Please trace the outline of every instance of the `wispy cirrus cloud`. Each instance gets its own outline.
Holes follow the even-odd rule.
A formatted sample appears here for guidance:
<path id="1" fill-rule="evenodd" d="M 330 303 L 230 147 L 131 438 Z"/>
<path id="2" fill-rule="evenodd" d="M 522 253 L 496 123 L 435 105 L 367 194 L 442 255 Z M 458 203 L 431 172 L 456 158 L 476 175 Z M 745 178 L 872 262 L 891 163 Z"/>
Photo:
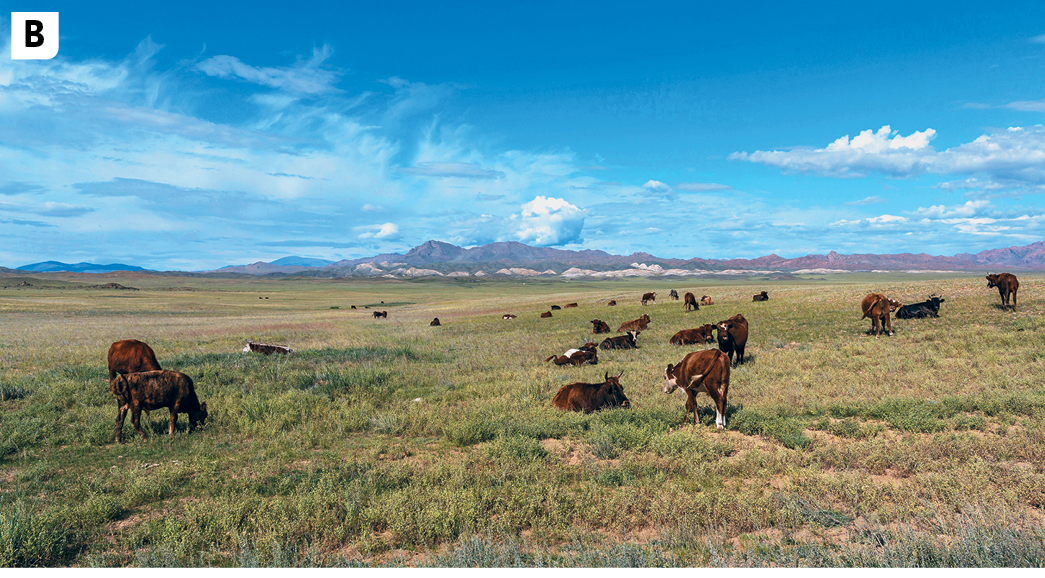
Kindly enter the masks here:
<path id="1" fill-rule="evenodd" d="M 324 67 L 323 65 L 333 52 L 331 47 L 325 45 L 314 49 L 310 58 L 304 60 L 299 58 L 295 65 L 280 67 L 266 67 L 254 66 L 243 62 L 235 56 L 221 55 L 211 57 L 197 64 L 195 68 L 207 75 L 228 79 L 235 79 L 295 94 L 311 95 L 328 93 L 337 91 L 335 85 L 343 72 Z"/>

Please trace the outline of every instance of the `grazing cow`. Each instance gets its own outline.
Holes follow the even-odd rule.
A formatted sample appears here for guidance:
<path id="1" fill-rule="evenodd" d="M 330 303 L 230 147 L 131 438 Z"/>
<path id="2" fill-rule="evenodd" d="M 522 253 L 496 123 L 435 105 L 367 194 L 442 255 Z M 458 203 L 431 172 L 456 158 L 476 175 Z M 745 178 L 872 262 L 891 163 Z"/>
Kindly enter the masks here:
<path id="1" fill-rule="evenodd" d="M 686 422 L 690 412 L 694 414 L 693 423 L 697 425 L 697 411 L 695 397 L 698 392 L 706 392 L 715 404 L 717 429 L 725 429 L 726 425 L 725 415 L 730 374 L 730 362 L 728 356 L 721 351 L 712 349 L 687 354 L 678 365 L 668 364 L 664 375 L 666 383 L 663 389 L 663 393 L 670 394 L 680 387 L 684 389 L 687 395 L 685 416 L 682 422 Z"/>
<path id="2" fill-rule="evenodd" d="M 684 310 L 688 312 L 688 311 L 693 310 L 699 310 L 699 306 L 696 301 L 695 294 L 688 292 L 684 296 Z"/>
<path id="3" fill-rule="evenodd" d="M 763 291 L 759 294 L 753 295 L 753 302 L 768 301 L 769 297 L 766 291 Z"/>
<path id="4" fill-rule="evenodd" d="M 608 338 L 601 342 L 599 346 L 600 348 L 605 350 L 614 349 L 622 349 L 637 348 L 636 342 L 637 338 L 637 335 L 642 332 L 635 330 L 631 330 L 625 335 Z"/>
<path id="5" fill-rule="evenodd" d="M 653 301 L 655 304 L 655 297 L 656 293 L 654 292 L 644 293 L 641 299 L 642 305 L 647 305 L 647 301 Z"/>
<path id="6" fill-rule="evenodd" d="M 567 365 L 579 366 L 587 363 L 594 365 L 598 363 L 597 354 L 597 348 L 595 342 L 588 342 L 578 348 L 568 350 L 561 356 L 557 356 L 553 355 L 545 359 L 545 362 L 552 361 L 558 366 Z"/>
<path id="7" fill-rule="evenodd" d="M 166 407 L 170 409 L 170 421 L 169 434 L 173 435 L 176 428 L 177 413 L 188 413 L 191 428 L 204 425 L 208 414 L 206 403 L 200 403 L 194 390 L 194 384 L 190 377 L 179 372 L 164 370 L 156 370 L 117 376 L 112 383 L 113 389 L 118 405 L 116 443 L 122 443 L 122 429 L 127 411 L 131 411 L 132 424 L 142 438 L 146 436 L 140 425 L 140 415 L 142 410 L 154 410 Z"/>
<path id="8" fill-rule="evenodd" d="M 877 293 L 872 293 L 864 297 L 861 304 L 863 315 L 861 319 L 870 317 L 872 325 L 868 333 L 874 333 L 876 338 L 880 335 L 884 328 L 888 335 L 892 336 L 891 322 L 890 313 L 901 307 L 900 302 Z"/>
<path id="9" fill-rule="evenodd" d="M 128 339 L 112 343 L 109 349 L 107 357 L 111 390 L 112 390 L 112 380 L 119 374 L 125 374 L 162 369 L 156 359 L 154 352 L 148 344 L 137 340 Z"/>
<path id="10" fill-rule="evenodd" d="M 252 341 L 248 341 L 242 352 L 257 352 L 266 355 L 270 355 L 274 353 L 288 354 L 294 351 L 287 346 L 256 343 Z"/>
<path id="11" fill-rule="evenodd" d="M 590 322 L 593 324 L 593 334 L 607 333 L 611 333 L 610 328 L 603 320 L 595 319 Z"/>
<path id="12" fill-rule="evenodd" d="M 551 305 L 551 310 L 561 310 L 561 307 L 557 305 Z"/>
<path id="13" fill-rule="evenodd" d="M 552 316 L 552 314 L 549 310 L 548 312 L 544 312 L 540 314 L 540 317 L 543 318 L 551 318 Z"/>
<path id="14" fill-rule="evenodd" d="M 380 318 L 386 318 L 387 320 L 387 315 L 388 317 L 387 311 L 373 311 L 373 316 L 375 319 Z"/>
<path id="15" fill-rule="evenodd" d="M 731 363 L 733 362 L 733 354 L 735 350 L 737 356 L 736 366 L 744 362 L 744 352 L 748 335 L 748 321 L 740 314 L 738 314 L 724 321 L 720 321 L 716 326 L 719 349 L 727 355 Z"/>
<path id="16" fill-rule="evenodd" d="M 698 344 L 702 345 L 706 344 L 715 343 L 715 338 L 713 333 L 715 325 L 706 324 L 701 327 L 692 329 L 685 329 L 678 332 L 670 339 L 669 343 L 676 345 Z"/>
<path id="17" fill-rule="evenodd" d="M 350 305 L 352 306 L 350 308 L 354 310 L 358 308 L 354 305 Z"/>
<path id="18" fill-rule="evenodd" d="M 617 330 L 617 332 L 624 332 L 632 330 L 646 330 L 650 320 L 649 314 L 643 314 L 640 318 L 623 323 Z"/>
<path id="19" fill-rule="evenodd" d="M 440 326 L 441 324 L 439 318 L 435 317 L 430 323 L 430 326 Z"/>
<path id="20" fill-rule="evenodd" d="M 678 300 L 679 298 L 678 292 L 674 289 L 671 289 L 669 293 L 669 298 L 672 300 Z"/>
<path id="21" fill-rule="evenodd" d="M 701 297 L 700 304 L 705 306 L 712 305 L 713 301 L 711 297 L 706 295 Z"/>
<path id="22" fill-rule="evenodd" d="M 574 308 L 578 307 L 578 303 L 574 302 L 573 303 L 569 303 L 564 306 L 564 308 Z"/>
<path id="23" fill-rule="evenodd" d="M 507 313 L 501 316 L 503 320 L 508 320 L 515 319 L 517 316 L 513 314 L 509 314 Z"/>
<path id="24" fill-rule="evenodd" d="M 629 402 L 618 380 L 624 372 L 622 371 L 616 376 L 612 377 L 608 376 L 608 372 L 604 374 L 604 382 L 598 384 L 576 383 L 565 385 L 557 392 L 552 401 L 554 406 L 565 411 L 581 411 L 588 413 L 605 408 L 612 408 L 617 407 L 630 408 Z"/>
<path id="25" fill-rule="evenodd" d="M 902 306 L 896 312 L 896 318 L 909 319 L 931 317 L 939 317 L 939 305 L 946 300 L 936 295 L 931 295 L 927 301 Z"/>
<path id="26" fill-rule="evenodd" d="M 1016 312 L 1017 292 L 1019 287 L 1019 283 L 1017 277 L 1008 273 L 1000 274 L 989 274 L 985 277 L 988 281 L 988 288 L 997 287 L 1000 294 L 1003 310 L 1009 306 L 1009 297 L 1011 294 L 1012 305 L 1013 311 Z"/>
<path id="27" fill-rule="evenodd" d="M 616 300 L 611 300 L 606 304 L 609 306 L 615 306 L 617 305 Z"/>

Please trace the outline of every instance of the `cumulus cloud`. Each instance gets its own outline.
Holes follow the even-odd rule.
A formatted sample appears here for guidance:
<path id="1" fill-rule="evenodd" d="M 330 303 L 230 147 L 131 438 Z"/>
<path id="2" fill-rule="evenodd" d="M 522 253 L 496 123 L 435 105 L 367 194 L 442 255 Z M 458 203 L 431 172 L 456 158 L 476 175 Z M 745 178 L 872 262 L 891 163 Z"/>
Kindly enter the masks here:
<path id="1" fill-rule="evenodd" d="M 390 222 L 382 224 L 358 228 L 365 231 L 356 237 L 360 239 L 370 239 L 393 240 L 400 238 L 399 229 L 396 224 Z"/>
<path id="2" fill-rule="evenodd" d="M 584 225 L 585 211 L 560 198 L 538 196 L 523 205 L 516 236 L 519 241 L 538 246 L 555 246 L 582 241 L 581 232 Z"/>

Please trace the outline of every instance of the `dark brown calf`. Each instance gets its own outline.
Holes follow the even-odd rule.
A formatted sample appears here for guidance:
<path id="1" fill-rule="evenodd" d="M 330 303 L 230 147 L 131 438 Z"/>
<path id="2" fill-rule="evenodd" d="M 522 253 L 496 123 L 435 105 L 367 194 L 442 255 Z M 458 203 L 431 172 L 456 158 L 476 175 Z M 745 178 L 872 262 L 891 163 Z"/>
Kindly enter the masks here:
<path id="1" fill-rule="evenodd" d="M 1016 311 L 1017 293 L 1019 287 L 1019 283 L 1017 277 L 1008 273 L 1000 274 L 989 274 L 985 277 L 988 281 L 988 288 L 997 287 L 1001 296 L 1002 308 L 1004 309 L 1009 306 L 1009 297 L 1011 297 L 1013 311 Z"/>
<path id="2" fill-rule="evenodd" d="M 540 314 L 540 317 L 543 318 L 551 318 L 552 316 L 552 314 L 549 310 L 548 312 L 544 312 Z"/>
<path id="3" fill-rule="evenodd" d="M 595 319 L 590 322 L 593 324 L 593 334 L 610 333 L 611 331 L 609 326 L 603 320 Z"/>
<path id="4" fill-rule="evenodd" d="M 199 403 L 191 378 L 184 374 L 173 371 L 160 370 L 134 373 L 117 376 L 111 384 L 118 403 L 116 442 L 122 442 L 122 429 L 127 411 L 131 410 L 132 424 L 144 440 L 146 436 L 140 425 L 140 415 L 142 410 L 154 410 L 166 407 L 170 410 L 170 421 L 169 434 L 173 435 L 176 428 L 177 413 L 188 413 L 191 428 L 204 426 L 208 414 L 206 404 Z"/>
<path id="5" fill-rule="evenodd" d="M 740 314 L 738 314 L 724 321 L 720 321 L 716 326 L 719 349 L 726 354 L 732 364 L 734 350 L 737 355 L 736 364 L 740 364 L 744 362 L 744 352 L 748 335 L 748 321 Z"/>
<path id="6" fill-rule="evenodd" d="M 430 323 L 430 326 L 440 326 L 441 324 L 439 318 L 435 317 Z"/>
<path id="7" fill-rule="evenodd" d="M 642 332 L 635 330 L 631 330 L 624 335 L 605 339 L 599 346 L 600 348 L 605 350 L 612 349 L 622 349 L 637 348 L 636 341 L 637 335 Z"/>
<path id="8" fill-rule="evenodd" d="M 714 329 L 714 325 L 706 324 L 701 327 L 692 329 L 685 329 L 678 332 L 670 339 L 669 343 L 676 345 L 698 344 L 703 345 L 715 342 Z"/>
<path id="9" fill-rule="evenodd" d="M 656 293 L 654 292 L 644 293 L 641 300 L 642 305 L 647 305 L 647 301 L 653 301 L 655 304 L 655 299 Z"/>
<path id="10" fill-rule="evenodd" d="M 574 383 L 565 385 L 557 392 L 552 401 L 554 406 L 565 411 L 581 411 L 588 413 L 605 408 L 621 407 L 630 408 L 629 402 L 619 382 L 623 370 L 617 376 L 611 377 L 605 372 L 604 382 L 596 384 L 582 383 Z"/>
<path id="11" fill-rule="evenodd" d="M 616 300 L 611 300 L 606 304 L 609 306 L 615 306 L 617 305 Z"/>
<path id="12" fill-rule="evenodd" d="M 375 319 L 380 318 L 386 318 L 389 316 L 388 315 L 387 311 L 373 311 L 373 316 Z"/>
<path id="13" fill-rule="evenodd" d="M 684 310 L 688 312 L 688 311 L 693 310 L 699 310 L 699 306 L 696 301 L 695 294 L 688 292 L 684 296 Z"/>
<path id="14" fill-rule="evenodd" d="M 578 303 L 574 302 L 575 303 L 569 303 L 564 306 L 564 308 L 574 308 L 578 307 Z"/>
<path id="15" fill-rule="evenodd" d="M 730 374 L 730 361 L 725 353 L 713 349 L 687 354 L 678 365 L 668 364 L 664 375 L 666 382 L 663 392 L 670 395 L 678 388 L 683 388 L 687 395 L 686 412 L 682 421 L 686 422 L 690 412 L 693 412 L 693 424 L 697 424 L 697 411 L 695 397 L 698 392 L 706 392 L 714 403 L 716 412 L 716 428 L 725 430 L 726 424 L 725 415 L 727 404 L 727 397 Z"/>
<path id="16" fill-rule="evenodd" d="M 579 365 L 590 364 L 594 365 L 598 363 L 596 343 L 592 342 L 588 342 L 578 348 L 568 350 L 561 356 L 557 356 L 553 355 L 545 359 L 545 362 L 552 361 L 558 366 L 566 365 L 581 366 Z"/>
<path id="17" fill-rule="evenodd" d="M 148 344 L 137 340 L 128 339 L 112 343 L 109 349 L 107 357 L 110 382 L 119 374 L 125 374 L 162 369 L 156 359 L 154 352 Z M 109 384 L 112 392 L 112 383 Z"/>
<path id="18" fill-rule="evenodd" d="M 769 297 L 766 291 L 763 291 L 759 294 L 753 295 L 753 301 L 757 302 L 762 301 L 768 301 Z"/>

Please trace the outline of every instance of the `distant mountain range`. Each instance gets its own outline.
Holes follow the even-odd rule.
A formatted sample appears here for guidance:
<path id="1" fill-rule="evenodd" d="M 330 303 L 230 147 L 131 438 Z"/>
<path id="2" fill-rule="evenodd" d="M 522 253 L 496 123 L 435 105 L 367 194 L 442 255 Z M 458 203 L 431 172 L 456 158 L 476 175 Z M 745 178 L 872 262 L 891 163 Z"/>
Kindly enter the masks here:
<path id="1" fill-rule="evenodd" d="M 1017 270 L 1045 270 L 1045 242 L 1037 242 L 1026 246 L 989 250 L 974 254 L 964 253 L 948 257 L 909 253 L 888 255 L 864 254 L 842 255 L 833 251 L 825 255 L 810 255 L 790 259 L 772 255 L 750 259 L 680 259 L 662 258 L 646 253 L 634 253 L 628 256 L 614 255 L 598 250 L 575 251 L 531 246 L 515 242 L 498 242 L 466 249 L 449 243 L 430 240 L 404 253 L 392 253 L 351 260 L 343 260 L 317 267 L 304 265 L 302 260 L 292 262 L 285 258 L 271 263 L 259 262 L 250 265 L 224 267 L 218 272 L 260 274 L 279 273 L 331 277 L 354 276 L 398 276 L 502 274 L 588 276 L 649 276 L 653 275 L 750 274 L 808 272 L 894 270 L 996 270 L 1001 267 Z"/>
<path id="2" fill-rule="evenodd" d="M 116 263 L 114 264 L 101 265 L 82 262 L 75 264 L 70 264 L 54 261 L 48 261 L 27 265 L 16 268 L 21 271 L 42 272 L 67 272 L 90 273 L 106 273 L 116 271 L 144 271 L 142 267 Z"/>
<path id="3" fill-rule="evenodd" d="M 624 256 L 593 250 L 574 251 L 530 246 L 515 242 L 498 242 L 466 249 L 449 243 L 430 240 L 404 253 L 388 253 L 360 259 L 336 261 L 293 256 L 273 261 L 226 267 L 213 271 L 187 274 L 195 275 L 236 274 L 265 275 L 269 274 L 323 277 L 420 277 L 424 276 L 479 277 L 495 275 L 526 276 L 599 277 L 629 277 L 711 275 L 752 275 L 890 270 L 997 271 L 1003 269 L 1045 271 L 1045 242 L 1036 242 L 1029 245 L 947 256 L 908 253 L 887 255 L 865 254 L 842 255 L 833 251 L 825 255 L 810 255 L 789 259 L 773 255 L 749 259 L 680 259 L 662 258 L 642 252 Z M 18 271 L 104 273 L 115 271 L 145 271 L 140 267 L 123 264 L 100 265 L 87 263 L 69 264 L 52 261 L 18 267 Z"/>

